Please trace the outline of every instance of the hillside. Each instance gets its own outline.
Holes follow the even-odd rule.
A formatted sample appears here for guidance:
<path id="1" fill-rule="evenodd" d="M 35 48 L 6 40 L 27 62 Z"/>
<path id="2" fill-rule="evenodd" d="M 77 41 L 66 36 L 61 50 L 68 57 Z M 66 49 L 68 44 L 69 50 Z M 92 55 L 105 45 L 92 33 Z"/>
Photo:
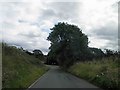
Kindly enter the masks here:
<path id="1" fill-rule="evenodd" d="M 2 61 L 3 71 L 2 75 L 3 74 L 2 80 L 3 78 L 2 82 L 3 86 L 1 87 L 6 88 L 26 88 L 30 86 L 28 85 L 30 85 L 37 79 L 42 75 L 48 70 L 41 62 L 41 61 L 33 56 L 30 55 L 24 52 L 24 51 L 13 46 L 9 46 L 5 44 L 3 44 L 2 47 L 2 58 L 3 56 Z"/>
<path id="2" fill-rule="evenodd" d="M 70 67 L 68 71 L 73 74 L 81 78 L 83 78 L 92 83 L 102 88 L 109 89 L 109 88 L 114 90 L 118 90 L 119 86 L 118 84 L 120 83 L 118 70 L 120 69 L 119 61 L 117 57 L 106 57 L 108 58 L 104 58 L 101 60 L 97 60 L 89 61 L 81 62 L 77 63 Z"/>

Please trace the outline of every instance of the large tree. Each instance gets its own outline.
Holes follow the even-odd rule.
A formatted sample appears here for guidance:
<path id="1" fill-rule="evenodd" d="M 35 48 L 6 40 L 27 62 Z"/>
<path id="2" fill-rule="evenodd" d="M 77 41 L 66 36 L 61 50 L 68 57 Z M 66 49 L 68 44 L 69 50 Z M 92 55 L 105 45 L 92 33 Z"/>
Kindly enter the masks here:
<path id="1" fill-rule="evenodd" d="M 82 34 L 82 30 L 77 26 L 66 23 L 62 22 L 64 23 L 58 22 L 60 23 L 56 24 L 52 29 L 51 27 L 52 32 L 49 35 L 47 39 L 47 40 L 51 41 L 50 51 L 48 55 L 51 59 L 52 57 L 58 61 L 61 66 L 68 67 L 73 64 L 75 60 L 80 59 L 78 60 L 83 60 L 84 58 L 85 57 L 86 57 L 89 51 L 88 46 L 88 40 L 87 36 L 83 33 Z"/>

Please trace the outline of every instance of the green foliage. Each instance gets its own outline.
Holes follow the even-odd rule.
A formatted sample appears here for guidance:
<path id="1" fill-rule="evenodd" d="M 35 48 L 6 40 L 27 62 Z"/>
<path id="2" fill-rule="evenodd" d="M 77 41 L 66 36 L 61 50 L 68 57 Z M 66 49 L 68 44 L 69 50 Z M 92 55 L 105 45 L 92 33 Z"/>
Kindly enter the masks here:
<path id="1" fill-rule="evenodd" d="M 105 56 L 103 51 L 101 49 L 95 48 L 89 48 L 91 53 L 90 55 L 89 53 L 89 59 L 99 58 L 103 58 Z"/>
<path id="2" fill-rule="evenodd" d="M 91 82 L 92 83 L 97 85 L 101 87 L 102 88 L 108 89 L 109 88 L 113 88 L 114 90 L 119 88 L 118 82 L 119 83 L 120 83 L 119 76 L 120 76 L 118 72 L 118 71 L 120 68 L 118 62 L 118 60 L 119 62 L 118 57 L 110 57 L 108 58 L 104 58 L 101 60 L 88 61 L 84 62 L 77 63 L 70 67 L 70 69 L 68 71 L 73 74 L 78 76 L 79 77 L 83 78 Z"/>
<path id="3" fill-rule="evenodd" d="M 36 49 L 34 50 L 33 51 L 33 55 L 37 58 L 43 61 L 45 61 L 45 58 L 41 50 Z"/>
<path id="4" fill-rule="evenodd" d="M 42 64 L 41 63 L 39 59 L 35 58 L 35 57 L 28 54 L 21 50 L 16 48 L 16 47 L 11 46 L 7 46 L 7 45 L 3 43 L 2 48 L 3 49 L 2 52 L 3 60 L 2 58 L 3 73 L 2 78 L 3 88 L 26 88 L 30 85 L 38 78 L 47 71 L 47 68 Z"/>
<path id="5" fill-rule="evenodd" d="M 67 67 L 68 67 L 74 63 L 75 61 L 73 60 L 80 58 L 78 59 L 83 58 L 88 54 L 85 53 L 89 53 L 88 48 L 88 39 L 86 35 L 82 33 L 82 30 L 77 27 L 78 26 L 68 24 L 63 22 L 63 23 L 60 22 L 51 29 L 52 31 L 49 35 L 49 37 L 47 38 L 50 42 L 51 40 L 51 45 L 49 55 L 48 53 L 48 58 L 52 58 L 53 60 L 53 58 L 57 60 L 59 62 L 60 66 Z"/>

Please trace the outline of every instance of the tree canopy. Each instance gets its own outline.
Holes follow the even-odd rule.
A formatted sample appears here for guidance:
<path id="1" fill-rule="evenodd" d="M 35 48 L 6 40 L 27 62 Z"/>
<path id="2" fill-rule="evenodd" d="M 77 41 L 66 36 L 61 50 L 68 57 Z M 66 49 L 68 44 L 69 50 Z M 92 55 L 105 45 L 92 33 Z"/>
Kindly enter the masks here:
<path id="1" fill-rule="evenodd" d="M 33 49 L 33 54 L 36 58 L 43 59 L 44 59 L 44 56 L 41 50 L 35 49 L 34 51 Z"/>
<path id="2" fill-rule="evenodd" d="M 47 39 L 47 40 L 51 41 L 50 52 L 48 54 L 48 58 L 55 59 L 56 59 L 61 66 L 68 67 L 73 64 L 75 60 L 80 59 L 82 60 L 86 56 L 89 51 L 88 46 L 88 39 L 87 35 L 85 35 L 79 27 L 75 25 L 73 25 L 66 23 L 62 22 L 62 23 L 60 22 L 57 24 L 52 28 L 51 27 L 52 32 L 49 35 Z"/>

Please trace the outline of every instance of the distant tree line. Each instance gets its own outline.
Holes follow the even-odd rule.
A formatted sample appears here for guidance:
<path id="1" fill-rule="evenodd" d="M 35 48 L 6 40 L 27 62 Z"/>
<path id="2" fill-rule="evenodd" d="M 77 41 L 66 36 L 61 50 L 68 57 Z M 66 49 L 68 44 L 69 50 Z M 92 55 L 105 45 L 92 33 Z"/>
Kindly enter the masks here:
<path id="1" fill-rule="evenodd" d="M 51 32 L 48 37 L 47 40 L 51 41 L 51 45 L 49 49 L 50 49 L 50 50 L 47 56 L 47 62 L 48 64 L 52 62 L 56 62 L 58 64 L 62 67 L 66 68 L 70 66 L 76 62 L 77 61 L 81 61 L 92 60 L 96 58 L 100 58 L 112 56 L 119 56 L 120 54 L 119 52 L 114 52 L 110 50 L 106 49 L 104 53 L 101 49 L 88 47 L 88 39 L 87 34 L 86 36 L 78 26 L 66 23 L 63 22 L 63 23 L 60 22 L 57 24 L 52 28 L 51 27 Z"/>
<path id="2" fill-rule="evenodd" d="M 21 46 L 20 48 L 17 48 L 20 50 L 28 54 L 29 55 L 31 55 L 39 59 L 43 60 L 44 59 L 44 55 L 41 50 L 37 49 L 36 49 L 31 52 L 22 48 Z M 15 46 L 14 45 L 14 47 L 15 47 Z"/>

